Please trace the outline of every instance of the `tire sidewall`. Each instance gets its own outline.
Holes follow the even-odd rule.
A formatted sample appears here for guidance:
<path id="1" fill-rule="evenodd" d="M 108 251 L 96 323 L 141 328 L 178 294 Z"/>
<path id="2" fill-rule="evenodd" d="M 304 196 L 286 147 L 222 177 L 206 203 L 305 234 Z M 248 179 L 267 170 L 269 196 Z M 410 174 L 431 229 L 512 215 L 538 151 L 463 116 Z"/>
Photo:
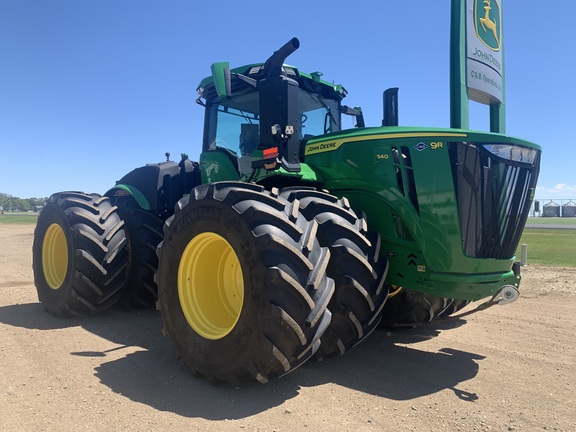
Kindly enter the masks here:
<path id="1" fill-rule="evenodd" d="M 227 369 L 231 372 L 243 366 L 251 347 L 260 344 L 259 338 L 266 323 L 267 313 L 262 312 L 270 306 L 266 300 L 266 269 L 261 263 L 253 234 L 245 222 L 231 206 L 218 201 L 191 201 L 182 211 L 176 214 L 170 225 L 170 233 L 164 238 L 158 275 L 159 295 L 162 299 L 159 303 L 167 328 L 174 329 L 178 332 L 177 338 L 170 334 L 171 339 L 185 359 L 194 359 L 193 364 L 206 363 L 205 358 L 209 356 L 214 370 L 221 374 L 223 369 Z M 207 232 L 211 232 L 222 236 L 233 248 L 241 264 L 244 283 L 244 299 L 240 315 L 236 324 L 229 334 L 220 339 L 210 340 L 199 335 L 189 324 L 182 310 L 178 293 L 178 271 L 181 257 L 189 242 L 198 235 Z M 212 375 L 211 370 L 203 370 L 202 373 Z"/>
<path id="2" fill-rule="evenodd" d="M 66 213 L 62 207 L 58 204 L 58 200 L 52 197 L 50 201 L 42 210 L 38 219 L 34 234 L 33 251 L 33 261 L 34 277 L 39 299 L 48 311 L 61 311 L 72 291 L 72 274 L 74 267 L 74 246 L 71 237 L 71 227 Z M 68 260 L 68 264 L 65 276 L 61 285 L 57 290 L 50 287 L 46 280 L 42 261 L 43 251 L 43 246 L 47 230 L 52 224 L 56 224 L 60 226 L 65 236 L 67 248 Z"/>

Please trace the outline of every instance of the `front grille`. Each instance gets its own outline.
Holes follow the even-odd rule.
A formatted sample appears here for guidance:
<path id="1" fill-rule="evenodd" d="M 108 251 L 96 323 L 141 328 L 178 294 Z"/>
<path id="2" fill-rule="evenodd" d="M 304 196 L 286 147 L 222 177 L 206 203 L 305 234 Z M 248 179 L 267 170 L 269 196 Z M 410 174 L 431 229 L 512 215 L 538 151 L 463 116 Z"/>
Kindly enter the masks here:
<path id="1" fill-rule="evenodd" d="M 532 165 L 499 158 L 491 153 L 480 144 L 459 142 L 449 144 L 462 237 L 463 252 L 467 257 L 509 259 L 514 255 L 527 219 L 539 171 L 540 151 L 536 156 Z"/>

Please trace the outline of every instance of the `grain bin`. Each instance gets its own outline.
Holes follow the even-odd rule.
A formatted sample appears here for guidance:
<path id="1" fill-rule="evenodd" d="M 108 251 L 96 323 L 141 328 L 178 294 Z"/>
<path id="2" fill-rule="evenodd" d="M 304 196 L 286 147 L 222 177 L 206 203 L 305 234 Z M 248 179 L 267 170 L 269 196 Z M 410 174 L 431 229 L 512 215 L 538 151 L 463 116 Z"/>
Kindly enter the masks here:
<path id="1" fill-rule="evenodd" d="M 545 217 L 560 217 L 560 205 L 559 205 L 552 201 L 550 201 L 550 202 L 543 205 L 543 209 L 542 216 Z"/>
<path id="2" fill-rule="evenodd" d="M 562 205 L 562 217 L 576 217 L 576 205 L 573 201 L 569 201 L 569 202 Z"/>

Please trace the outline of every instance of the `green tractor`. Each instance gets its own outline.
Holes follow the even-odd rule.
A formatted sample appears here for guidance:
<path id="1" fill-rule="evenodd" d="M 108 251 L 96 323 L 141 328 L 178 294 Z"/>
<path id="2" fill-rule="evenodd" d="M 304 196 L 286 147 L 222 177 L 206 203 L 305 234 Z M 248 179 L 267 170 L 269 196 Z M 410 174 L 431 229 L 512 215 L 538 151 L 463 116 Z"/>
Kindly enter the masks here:
<path id="1" fill-rule="evenodd" d="M 283 62 L 300 44 L 295 37 L 264 62 L 231 69 L 226 62 L 212 65 L 212 75 L 200 82 L 198 102 L 205 110 L 203 149 L 198 163 L 183 155 L 179 163 L 169 160 L 136 168 L 103 195 L 64 191 L 51 196 L 41 212 L 35 232 L 33 250 L 35 282 L 40 300 L 48 312 L 57 316 L 91 315 L 117 304 L 132 308 L 156 306 L 162 313 L 165 334 L 169 335 L 180 357 L 194 373 L 235 385 L 252 380 L 266 382 L 289 372 L 312 358 L 321 359 L 343 354 L 365 339 L 378 326 L 416 326 L 450 315 L 474 300 L 511 301 L 517 297 L 521 274 L 513 258 L 530 208 L 538 173 L 541 149 L 535 144 L 501 134 L 455 129 L 397 127 L 397 91 L 387 91 L 383 127 L 365 127 L 361 109 L 344 106 L 345 88 L 322 80 L 319 73 L 308 74 Z M 355 117 L 356 128 L 342 129 L 343 115 Z"/>

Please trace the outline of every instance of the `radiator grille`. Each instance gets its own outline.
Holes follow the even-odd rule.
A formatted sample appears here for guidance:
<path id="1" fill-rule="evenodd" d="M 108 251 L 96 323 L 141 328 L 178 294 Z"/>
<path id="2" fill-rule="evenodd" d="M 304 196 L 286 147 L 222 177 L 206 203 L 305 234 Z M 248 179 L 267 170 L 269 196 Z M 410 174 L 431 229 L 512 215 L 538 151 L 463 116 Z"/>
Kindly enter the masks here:
<path id="1" fill-rule="evenodd" d="M 462 237 L 463 250 L 466 256 L 477 258 L 511 259 L 514 255 L 527 219 L 539 171 L 540 151 L 531 164 L 502 159 L 489 152 L 480 144 L 459 142 L 450 144 L 450 152 Z"/>

